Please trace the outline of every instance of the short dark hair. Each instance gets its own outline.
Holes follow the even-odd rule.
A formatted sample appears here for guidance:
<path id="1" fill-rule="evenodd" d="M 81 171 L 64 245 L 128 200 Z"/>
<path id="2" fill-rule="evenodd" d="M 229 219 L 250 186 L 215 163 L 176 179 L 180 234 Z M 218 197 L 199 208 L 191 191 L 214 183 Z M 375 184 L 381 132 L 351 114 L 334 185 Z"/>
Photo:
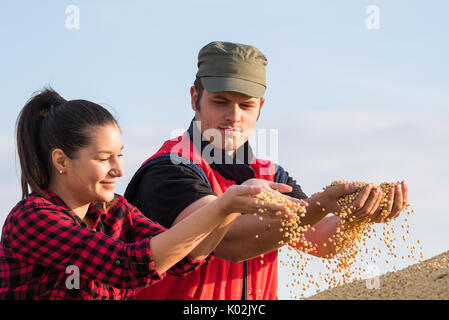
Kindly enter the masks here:
<path id="1" fill-rule="evenodd" d="M 109 124 L 114 124 L 118 126 L 117 122 L 110 112 L 100 105 L 84 100 L 75 100 L 67 101 L 51 88 L 45 88 L 30 99 L 21 110 L 16 122 L 17 146 L 21 169 L 22 200 L 29 196 L 28 185 L 31 191 L 43 195 L 42 189 L 48 187 L 53 166 L 50 153 L 55 149 L 59 148 L 70 158 L 75 158 L 79 149 L 88 145 L 91 138 L 90 129 L 95 126 L 101 126 Z"/>
<path id="2" fill-rule="evenodd" d="M 204 89 L 203 84 L 202 86 L 201 79 L 198 77 L 197 76 L 194 82 L 194 86 L 197 93 L 197 97 L 195 102 L 195 106 L 198 111 L 200 110 L 200 103 L 199 103 L 203 93 Z"/>

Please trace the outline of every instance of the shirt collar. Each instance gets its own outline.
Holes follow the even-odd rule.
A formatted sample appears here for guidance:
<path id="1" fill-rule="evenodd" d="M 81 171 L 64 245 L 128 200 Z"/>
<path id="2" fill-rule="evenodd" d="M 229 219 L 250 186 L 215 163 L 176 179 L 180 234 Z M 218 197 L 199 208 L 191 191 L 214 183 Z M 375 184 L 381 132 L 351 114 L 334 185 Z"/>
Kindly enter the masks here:
<path id="1" fill-rule="evenodd" d="M 214 146 L 201 134 L 200 130 L 197 125 L 198 122 L 193 119 L 187 131 L 190 138 L 197 148 L 202 154 L 203 158 L 210 164 L 246 164 L 248 167 L 254 159 L 254 155 L 251 147 L 247 141 L 235 151 L 232 157 L 226 154 L 223 150 L 219 149 Z M 207 152 L 203 152 L 207 146 L 208 147 Z"/>
<path id="2" fill-rule="evenodd" d="M 49 201 L 58 206 L 62 207 L 62 209 L 69 213 L 74 219 L 80 223 L 85 223 L 79 216 L 72 211 L 60 197 L 48 188 L 42 190 L 45 198 Z M 92 226 L 95 230 L 99 222 L 104 220 L 107 214 L 102 208 L 102 205 L 100 204 L 91 203 L 86 214 L 87 218 L 88 216 L 92 222 Z"/>

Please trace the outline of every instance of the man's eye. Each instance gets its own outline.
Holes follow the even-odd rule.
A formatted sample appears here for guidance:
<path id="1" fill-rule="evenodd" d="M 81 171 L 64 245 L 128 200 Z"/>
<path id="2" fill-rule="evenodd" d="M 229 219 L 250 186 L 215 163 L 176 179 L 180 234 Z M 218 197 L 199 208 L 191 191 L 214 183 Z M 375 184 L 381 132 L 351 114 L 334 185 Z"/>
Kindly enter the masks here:
<path id="1" fill-rule="evenodd" d="M 98 160 L 102 162 L 106 162 L 110 159 L 108 158 L 102 158 L 104 159 L 100 159 Z"/>
<path id="2" fill-rule="evenodd" d="M 215 102 L 215 103 L 219 104 L 223 104 L 226 102 L 221 100 L 217 100 L 213 102 Z"/>

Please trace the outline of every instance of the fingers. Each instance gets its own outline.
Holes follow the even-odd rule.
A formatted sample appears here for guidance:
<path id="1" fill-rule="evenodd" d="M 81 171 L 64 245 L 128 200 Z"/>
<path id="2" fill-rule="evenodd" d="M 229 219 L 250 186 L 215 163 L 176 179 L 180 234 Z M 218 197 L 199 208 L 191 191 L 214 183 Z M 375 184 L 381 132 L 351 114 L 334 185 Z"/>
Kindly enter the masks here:
<path id="1" fill-rule="evenodd" d="M 402 188 L 402 184 L 398 184 L 395 188 L 395 192 L 392 210 L 389 216 L 387 217 L 390 219 L 397 217 L 402 210 L 404 206 L 404 200 Z"/>
<path id="2" fill-rule="evenodd" d="M 389 214 L 385 215 L 384 210 L 388 211 L 387 212 L 387 213 L 391 213 L 394 197 L 394 188 L 390 188 L 388 192 L 388 196 L 387 203 L 386 207 L 383 209 L 379 207 L 375 214 L 371 217 L 371 221 L 375 222 L 376 223 L 382 223 L 388 218 Z"/>
<path id="3" fill-rule="evenodd" d="M 277 219 L 286 218 L 290 219 L 294 218 L 295 214 L 298 210 L 295 208 L 288 208 L 284 206 L 270 203 L 266 201 L 261 200 L 257 199 L 250 199 L 247 203 L 247 209 L 244 213 L 250 213 L 254 214 L 259 215 L 259 219 L 263 220 L 263 217 L 267 217 Z"/>
<path id="4" fill-rule="evenodd" d="M 393 206 L 392 211 L 393 212 L 395 213 L 401 210 L 402 210 L 403 204 L 403 199 L 402 188 L 400 184 L 398 184 L 395 189 L 395 197 Z"/>
<path id="5" fill-rule="evenodd" d="M 291 186 L 285 184 L 273 182 L 270 182 L 269 185 L 270 188 L 279 192 L 284 193 L 288 193 L 292 191 L 293 190 Z"/>
<path id="6" fill-rule="evenodd" d="M 356 199 L 352 204 L 352 207 L 357 211 L 363 208 L 364 207 L 367 200 L 370 195 L 371 187 L 370 185 L 366 185 L 362 190 Z"/>
<path id="7" fill-rule="evenodd" d="M 362 205 L 364 199 L 366 199 L 363 205 L 360 209 L 355 211 L 352 216 L 354 220 L 359 220 L 364 219 L 374 214 L 378 208 L 380 203 L 382 194 L 380 188 L 375 188 L 370 192 L 366 191 L 372 188 L 369 185 L 362 190 L 363 195 L 354 202 L 361 201 L 355 205 L 359 206 Z"/>
<path id="8" fill-rule="evenodd" d="M 375 188 L 371 193 L 365 205 L 362 209 L 363 209 L 364 212 L 365 210 L 367 215 L 372 215 L 377 209 L 380 202 L 381 196 L 381 192 L 380 188 Z"/>
<path id="9" fill-rule="evenodd" d="M 261 186 L 247 185 L 234 185 L 229 188 L 228 189 L 228 190 L 231 189 L 238 193 L 238 195 L 243 196 L 254 196 L 262 192 L 263 188 Z"/>
<path id="10" fill-rule="evenodd" d="M 373 221 L 377 223 L 383 222 L 397 218 L 408 202 L 408 185 L 403 181 L 395 187 L 389 189 L 388 196 L 388 200 L 387 205 L 385 209 L 388 214 L 385 216 L 379 215 L 375 217 Z"/>
<path id="11" fill-rule="evenodd" d="M 309 203 L 303 200 L 295 199 L 298 200 L 299 200 L 300 204 L 303 206 L 309 206 Z"/>
<path id="12" fill-rule="evenodd" d="M 356 183 L 350 183 L 333 186 L 326 189 L 323 193 L 326 193 L 327 199 L 330 200 L 337 195 L 343 195 L 357 191 L 358 191 L 357 197 L 353 202 L 349 204 L 349 212 L 351 212 L 348 217 L 350 222 L 359 221 L 362 219 L 367 218 L 372 222 L 387 222 L 398 217 L 399 215 L 408 204 L 408 187 L 404 180 L 400 183 L 395 184 L 387 183 L 383 184 L 379 187 L 374 188 L 368 184 L 364 185 L 360 190 Z M 385 193 L 383 193 L 381 188 L 383 188 L 385 184 L 393 185 L 395 186 L 391 188 Z M 343 205 L 343 209 L 347 211 L 348 205 Z M 347 201 L 348 197 L 344 199 Z M 387 197 L 386 202 L 385 197 Z"/>
<path id="13" fill-rule="evenodd" d="M 355 183 L 345 183 L 347 184 L 336 185 L 329 188 L 324 191 L 328 193 L 332 198 L 336 199 L 347 194 L 350 194 L 356 191 L 359 187 L 359 185 Z"/>
<path id="14" fill-rule="evenodd" d="M 405 181 L 402 181 L 401 185 L 402 189 L 403 200 L 402 202 L 403 206 L 402 209 L 404 209 L 404 208 L 408 202 L 408 187 Z M 400 212 L 397 212 L 393 217 L 393 219 L 397 218 L 399 216 Z"/>
<path id="15" fill-rule="evenodd" d="M 234 197 L 231 201 L 231 206 L 239 208 L 239 211 L 248 214 L 256 214 L 270 216 L 279 216 L 292 217 L 305 206 L 309 204 L 299 199 L 295 199 L 295 202 L 301 204 L 300 208 L 294 204 L 290 205 L 273 203 L 269 201 L 262 200 L 259 198 L 255 197 L 263 191 L 263 186 L 257 185 L 233 185 L 226 190 Z M 282 187 L 282 184 L 277 184 L 281 187 Z"/>
<path id="16" fill-rule="evenodd" d="M 305 201 L 297 198 L 285 195 L 281 195 L 284 197 L 289 200 L 293 202 L 298 203 L 302 206 L 307 206 L 309 205 L 308 202 Z"/>
<path id="17" fill-rule="evenodd" d="M 405 181 L 402 181 L 403 200 L 404 205 L 408 203 L 408 186 Z"/>
<path id="18" fill-rule="evenodd" d="M 256 201 L 254 204 L 256 210 L 261 209 L 264 211 L 262 212 L 275 212 L 279 211 L 284 212 L 286 211 L 286 207 L 280 205 L 269 203 L 265 201 L 259 200 L 256 199 Z"/>
<path id="19" fill-rule="evenodd" d="M 381 201 L 383 196 L 383 193 L 380 191 L 378 195 L 378 198 L 375 205 L 373 206 L 377 209 L 374 212 L 373 211 L 369 217 L 372 222 L 378 223 L 383 221 L 382 213 L 382 209 L 380 206 Z"/>
<path id="20" fill-rule="evenodd" d="M 389 214 L 392 210 L 394 200 L 394 196 L 395 190 L 394 188 L 390 188 L 389 191 L 388 196 L 388 200 L 387 207 L 386 209 Z"/>
<path id="21" fill-rule="evenodd" d="M 370 209 L 368 213 L 369 215 L 374 217 L 375 214 L 381 212 L 380 207 L 379 207 L 381 202 L 382 196 L 382 192 L 379 187 L 378 189 L 377 187 L 377 195 L 376 200 L 374 204 Z"/>

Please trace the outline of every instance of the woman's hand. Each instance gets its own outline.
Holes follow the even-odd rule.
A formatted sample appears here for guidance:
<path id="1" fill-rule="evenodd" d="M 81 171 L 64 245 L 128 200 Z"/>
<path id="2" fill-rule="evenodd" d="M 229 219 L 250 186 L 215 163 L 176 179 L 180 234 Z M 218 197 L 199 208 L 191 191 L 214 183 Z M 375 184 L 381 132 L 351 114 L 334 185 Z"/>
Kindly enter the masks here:
<path id="1" fill-rule="evenodd" d="M 261 179 L 254 178 L 246 181 L 241 185 L 254 186 L 258 186 L 262 188 L 267 191 L 279 194 L 282 193 L 287 193 L 292 191 L 292 187 L 288 185 L 280 183 L 273 182 Z"/>
<path id="2" fill-rule="evenodd" d="M 284 193 L 288 193 L 292 191 L 292 187 L 286 184 L 273 182 L 261 179 L 259 179 L 254 178 L 246 181 L 241 185 L 256 186 L 257 186 L 262 188 L 267 191 L 274 194 L 280 195 L 293 202 L 299 203 L 302 207 L 308 206 L 308 203 L 303 200 L 302 200 L 282 194 Z"/>
<path id="3" fill-rule="evenodd" d="M 222 202 L 223 209 L 227 214 L 238 212 L 246 214 L 257 214 L 266 215 L 272 217 L 280 217 L 279 211 L 283 215 L 292 215 L 288 207 L 269 203 L 267 201 L 263 201 L 256 198 L 257 195 L 263 191 L 263 187 L 259 185 L 241 185 L 234 185 L 228 188 L 222 196 L 218 197 Z"/>

